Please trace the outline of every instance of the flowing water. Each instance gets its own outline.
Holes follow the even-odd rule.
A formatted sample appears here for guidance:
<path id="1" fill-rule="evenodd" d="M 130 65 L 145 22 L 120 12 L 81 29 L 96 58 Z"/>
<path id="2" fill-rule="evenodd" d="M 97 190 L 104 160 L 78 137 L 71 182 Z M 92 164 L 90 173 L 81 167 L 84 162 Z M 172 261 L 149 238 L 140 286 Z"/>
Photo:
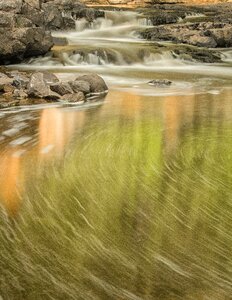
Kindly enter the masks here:
<path id="1" fill-rule="evenodd" d="M 28 107 L 0 112 L 1 125 L 0 198 L 2 208 L 0 214 L 0 299 L 35 300 L 60 299 L 167 300 L 227 300 L 232 299 L 232 154 L 231 51 L 223 53 L 224 63 L 211 65 L 183 61 L 161 44 L 157 45 L 138 39 L 136 32 L 151 25 L 141 16 L 131 12 L 106 12 L 106 19 L 99 19 L 90 25 L 84 20 L 77 20 L 76 31 L 53 33 L 58 37 L 66 38 L 69 45 L 56 47 L 51 55 L 31 60 L 16 67 L 22 69 L 55 71 L 64 81 L 83 73 L 96 72 L 103 76 L 111 90 L 105 100 L 70 106 L 57 104 Z M 146 84 L 150 79 L 170 79 L 174 83 L 167 87 L 156 87 Z"/>

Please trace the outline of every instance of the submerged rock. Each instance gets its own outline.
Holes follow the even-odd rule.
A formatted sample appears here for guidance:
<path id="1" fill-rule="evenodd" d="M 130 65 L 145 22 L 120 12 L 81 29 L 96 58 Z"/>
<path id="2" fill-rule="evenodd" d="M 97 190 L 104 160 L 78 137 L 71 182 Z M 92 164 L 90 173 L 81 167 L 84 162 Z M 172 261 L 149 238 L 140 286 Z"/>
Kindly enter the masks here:
<path id="1" fill-rule="evenodd" d="M 162 79 L 164 80 L 160 79 L 154 79 L 156 80 L 152 80 L 147 83 L 152 86 L 159 87 L 171 86 L 172 82 L 170 80 Z"/>

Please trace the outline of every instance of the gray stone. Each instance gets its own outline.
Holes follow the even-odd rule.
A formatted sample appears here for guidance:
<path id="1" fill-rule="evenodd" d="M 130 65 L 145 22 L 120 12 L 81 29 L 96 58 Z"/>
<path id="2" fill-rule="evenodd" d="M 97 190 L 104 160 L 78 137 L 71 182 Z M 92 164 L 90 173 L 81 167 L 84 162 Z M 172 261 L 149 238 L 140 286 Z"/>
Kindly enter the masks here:
<path id="1" fill-rule="evenodd" d="M 43 78 L 45 82 L 49 85 L 54 84 L 59 82 L 59 80 L 55 74 L 48 72 L 43 72 Z"/>
<path id="2" fill-rule="evenodd" d="M 61 96 L 57 93 L 50 90 L 49 89 L 49 93 L 42 98 L 49 100 L 54 101 L 61 99 Z"/>
<path id="3" fill-rule="evenodd" d="M 108 90 L 108 88 L 105 82 L 101 77 L 94 73 L 91 74 L 79 76 L 80 77 L 76 78 L 77 83 L 79 81 L 84 81 L 88 83 L 89 83 L 90 87 L 90 93 L 98 93 L 107 92 Z"/>
<path id="4" fill-rule="evenodd" d="M 38 28 L 20 28 L 12 30 L 6 31 L 8 30 L 0 31 L 0 63 L 4 64 L 14 62 L 18 62 L 27 57 L 45 54 L 49 51 L 53 44 L 51 36 L 47 34 L 43 28 L 36 27 Z"/>
<path id="5" fill-rule="evenodd" d="M 26 92 L 21 89 L 15 89 L 13 93 L 13 97 L 19 100 L 25 99 L 29 97 L 28 96 Z"/>
<path id="6" fill-rule="evenodd" d="M 85 94 L 91 93 L 90 92 L 90 83 L 86 81 L 82 80 L 76 80 L 74 81 L 70 81 L 69 83 L 73 91 L 76 92 L 80 91 L 84 93 Z"/>
<path id="7" fill-rule="evenodd" d="M 22 4 L 23 1 L 21 0 L 0 0 L 0 10 L 3 11 L 8 12 L 10 11 L 15 13 L 19 13 L 21 12 Z"/>
<path id="8" fill-rule="evenodd" d="M 222 28 L 217 28 L 208 30 L 205 34 L 209 35 L 210 37 L 214 39 L 217 45 L 217 47 L 231 47 L 232 45 L 232 26 L 228 25 L 226 25 Z"/>
<path id="9" fill-rule="evenodd" d="M 55 83 L 54 82 L 51 86 L 50 84 L 50 89 L 55 92 L 62 96 L 68 94 L 72 94 L 73 92 L 73 91 L 69 84 L 68 83 L 64 83 L 59 82 Z"/>
<path id="10" fill-rule="evenodd" d="M 4 91 L 5 92 L 6 87 L 12 84 L 13 80 L 7 76 L 3 76 L 1 77 L 0 78 L 0 91 Z"/>
<path id="11" fill-rule="evenodd" d="M 44 74 L 39 72 L 31 75 L 30 80 L 27 87 L 29 97 L 42 98 L 44 98 L 49 95 L 50 95 L 51 91 L 48 84 L 44 81 Z"/>
<path id="12" fill-rule="evenodd" d="M 156 87 L 162 87 L 169 86 L 173 83 L 169 80 L 165 79 L 154 79 L 156 80 L 152 80 L 147 83 L 150 85 Z"/>
<path id="13" fill-rule="evenodd" d="M 78 93 L 70 94 L 69 94 L 62 96 L 62 100 L 69 101 L 67 102 L 73 103 L 78 102 L 85 101 L 85 97 L 83 92 L 76 92 Z"/>

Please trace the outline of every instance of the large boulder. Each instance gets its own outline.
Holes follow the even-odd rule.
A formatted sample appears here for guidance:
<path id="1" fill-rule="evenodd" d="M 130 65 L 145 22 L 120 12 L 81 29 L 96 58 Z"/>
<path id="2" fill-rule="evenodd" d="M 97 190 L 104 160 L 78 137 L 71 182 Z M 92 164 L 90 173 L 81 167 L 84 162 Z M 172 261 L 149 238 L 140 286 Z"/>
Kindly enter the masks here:
<path id="1" fill-rule="evenodd" d="M 69 84 L 71 87 L 74 93 L 75 92 L 80 91 L 84 93 L 85 94 L 91 93 L 90 92 L 90 86 L 89 82 L 82 80 L 77 80 L 73 81 L 70 81 Z"/>
<path id="2" fill-rule="evenodd" d="M 28 1 L 24 0 L 0 0 L 0 64 L 5 64 L 19 62 L 26 57 L 45 54 L 50 50 L 53 45 L 51 34 L 45 30 L 44 23 L 43 13 L 40 8 L 40 4 L 39 0 Z"/>
<path id="3" fill-rule="evenodd" d="M 6 64 L 14 62 L 18 62 L 24 59 L 24 58 L 39 55 L 43 55 L 49 51 L 53 44 L 51 36 L 42 28 L 38 27 L 33 28 L 27 27 L 29 28 L 13 28 L 12 30 L 6 31 L 0 29 L 0 64 Z"/>
<path id="4" fill-rule="evenodd" d="M 90 93 L 106 93 L 108 90 L 108 88 L 105 82 L 101 77 L 96 74 L 92 73 L 93 74 L 89 74 L 80 76 L 77 78 L 76 79 L 77 83 L 78 81 L 87 82 L 89 85 L 90 89 Z"/>

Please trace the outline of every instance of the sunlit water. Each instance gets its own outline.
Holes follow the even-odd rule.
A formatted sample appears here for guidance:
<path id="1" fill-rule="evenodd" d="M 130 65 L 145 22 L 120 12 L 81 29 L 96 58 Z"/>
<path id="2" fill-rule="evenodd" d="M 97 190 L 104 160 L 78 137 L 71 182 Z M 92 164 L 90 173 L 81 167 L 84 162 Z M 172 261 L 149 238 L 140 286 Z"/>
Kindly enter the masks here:
<path id="1" fill-rule="evenodd" d="M 0 199 L 2 206 L 0 224 L 0 299 L 35 300 L 60 299 L 171 300 L 232 300 L 232 237 L 232 160 L 231 147 L 232 143 L 231 52 L 224 54 L 225 62 L 220 65 L 189 63 L 174 58 L 171 53 L 149 53 L 151 45 L 136 38 L 135 29 L 150 25 L 135 13 L 108 13 L 106 20 L 98 20 L 89 29 L 84 20 L 77 22 L 77 32 L 55 34 L 68 37 L 70 45 L 61 48 L 59 56 L 40 58 L 18 66 L 18 68 L 55 70 L 62 79 L 70 79 L 83 72 L 97 72 L 103 76 L 110 87 L 110 91 L 105 100 L 76 106 L 42 105 L 0 111 L 1 128 Z M 153 87 L 146 84 L 150 79 L 164 78 L 174 81 L 170 87 Z M 95 57 L 90 55 L 93 47 L 98 47 Z M 82 53 L 72 52 L 84 48 Z"/>

